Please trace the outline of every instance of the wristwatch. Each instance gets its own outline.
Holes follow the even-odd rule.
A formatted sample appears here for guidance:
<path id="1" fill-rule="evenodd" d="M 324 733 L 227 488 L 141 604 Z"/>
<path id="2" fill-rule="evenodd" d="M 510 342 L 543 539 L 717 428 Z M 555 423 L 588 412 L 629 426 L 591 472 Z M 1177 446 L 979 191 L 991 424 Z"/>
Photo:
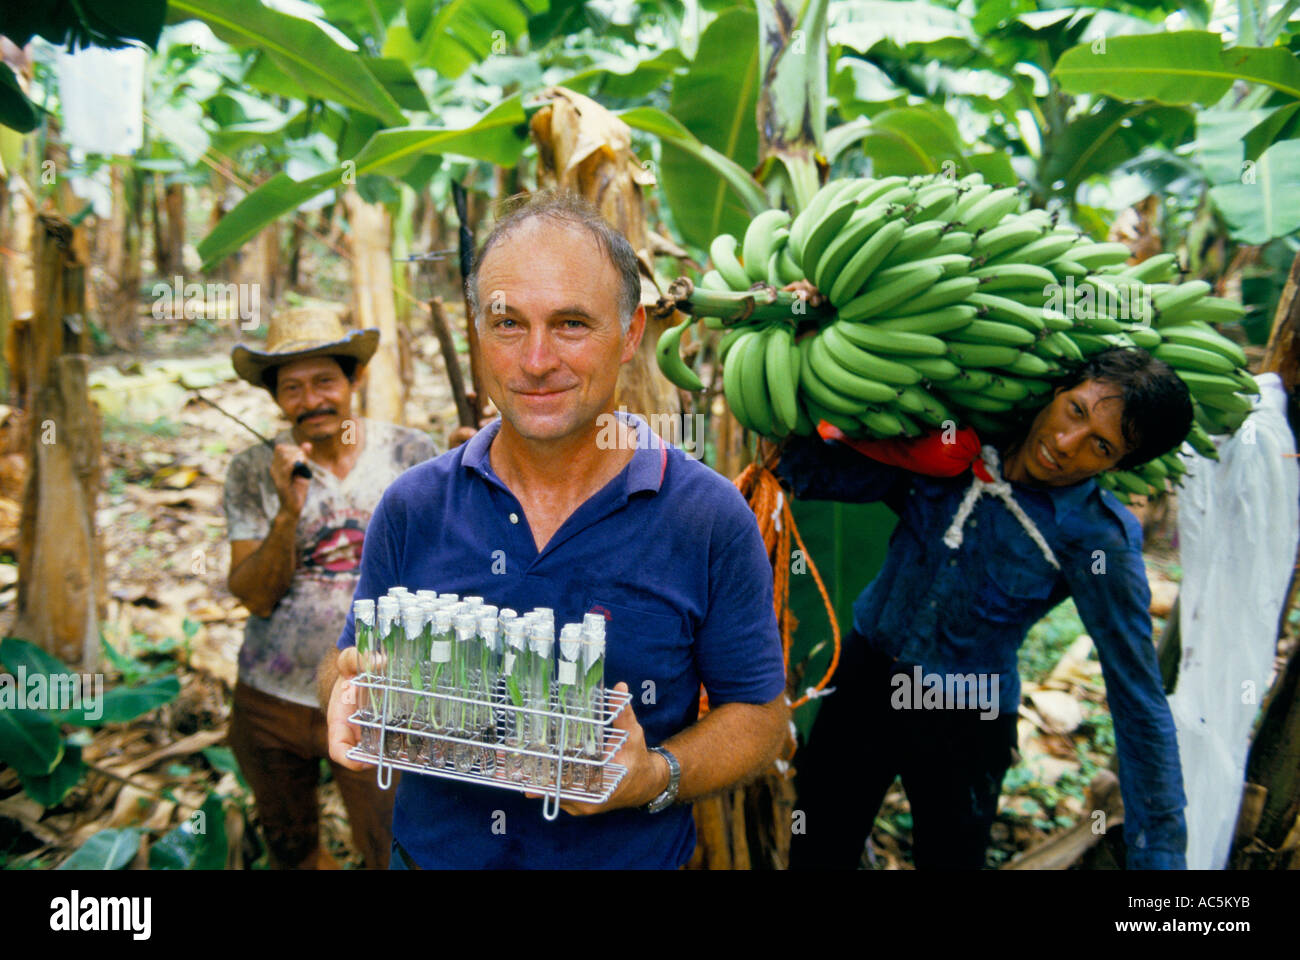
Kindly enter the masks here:
<path id="1" fill-rule="evenodd" d="M 680 779 L 681 769 L 677 758 L 668 750 L 660 746 L 650 747 L 650 751 L 657 753 L 664 757 L 668 764 L 670 773 L 669 781 L 665 790 L 646 805 L 645 810 L 650 813 L 657 813 L 669 807 L 676 801 Z"/>

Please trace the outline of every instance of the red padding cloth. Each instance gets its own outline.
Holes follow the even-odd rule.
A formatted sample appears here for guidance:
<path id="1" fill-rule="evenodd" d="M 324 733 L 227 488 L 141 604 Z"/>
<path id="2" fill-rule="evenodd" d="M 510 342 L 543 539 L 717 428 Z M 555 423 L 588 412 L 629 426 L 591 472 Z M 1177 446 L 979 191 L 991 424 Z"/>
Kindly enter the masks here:
<path id="1" fill-rule="evenodd" d="M 845 444 L 873 460 L 923 475 L 938 477 L 955 477 L 973 467 L 978 475 L 987 482 L 992 482 L 992 477 L 988 475 L 980 458 L 981 444 L 975 429 L 968 427 L 956 431 L 949 442 L 944 441 L 944 431 L 936 429 L 919 437 L 880 439 L 849 438 L 840 429 L 825 421 L 819 421 L 817 429 L 822 439 L 838 441 Z"/>

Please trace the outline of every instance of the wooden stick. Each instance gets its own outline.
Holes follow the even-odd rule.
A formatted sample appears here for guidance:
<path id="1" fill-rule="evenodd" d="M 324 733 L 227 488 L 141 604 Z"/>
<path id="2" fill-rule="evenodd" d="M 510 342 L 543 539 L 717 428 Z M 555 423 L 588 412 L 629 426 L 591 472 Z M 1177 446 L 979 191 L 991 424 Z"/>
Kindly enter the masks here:
<path id="1" fill-rule="evenodd" d="M 429 301 L 434 334 L 437 338 L 446 369 L 449 383 L 457 409 L 459 424 L 467 427 L 478 428 L 476 412 L 467 395 L 464 379 L 450 326 L 441 297 L 436 296 Z"/>

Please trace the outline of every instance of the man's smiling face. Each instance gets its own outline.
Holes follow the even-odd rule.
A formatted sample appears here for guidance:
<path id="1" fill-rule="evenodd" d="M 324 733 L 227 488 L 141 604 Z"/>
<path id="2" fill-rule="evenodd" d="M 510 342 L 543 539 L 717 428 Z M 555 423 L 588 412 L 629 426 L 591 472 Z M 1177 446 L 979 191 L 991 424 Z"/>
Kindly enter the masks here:
<path id="1" fill-rule="evenodd" d="M 507 423 L 522 437 L 532 440 L 560 440 L 592 429 L 598 415 L 611 409 L 621 366 L 635 355 L 645 317 L 639 308 L 627 335 L 621 329 L 619 307 L 620 275 L 586 228 L 539 218 L 527 221 L 494 242 L 477 273 L 477 289 L 481 312 L 480 343 L 486 389 Z"/>

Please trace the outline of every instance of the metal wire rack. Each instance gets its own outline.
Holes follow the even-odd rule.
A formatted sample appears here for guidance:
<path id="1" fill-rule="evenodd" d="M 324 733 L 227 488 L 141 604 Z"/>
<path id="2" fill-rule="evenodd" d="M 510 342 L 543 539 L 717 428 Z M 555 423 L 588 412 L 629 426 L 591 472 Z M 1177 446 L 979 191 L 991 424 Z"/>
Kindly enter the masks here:
<path id="1" fill-rule="evenodd" d="M 362 743 L 348 751 L 348 758 L 376 766 L 379 787 L 390 788 L 393 769 L 515 791 L 544 794 L 543 813 L 547 820 L 556 820 L 562 800 L 599 803 L 608 799 L 626 774 L 627 767 L 612 760 L 627 738 L 627 732 L 610 725 L 631 700 L 631 694 L 606 688 L 603 707 L 592 716 L 582 716 L 560 710 L 514 705 L 502 680 L 488 699 L 461 696 L 443 688 L 424 690 L 367 672 L 353 679 L 354 686 L 382 697 L 380 720 L 356 710 L 348 721 L 362 728 Z M 437 705 L 429 701 L 464 704 L 490 709 L 491 723 L 478 731 L 436 729 L 416 718 L 435 716 Z M 544 742 L 521 743 L 507 734 L 522 717 L 545 718 L 552 733 Z M 594 751 L 579 752 L 564 746 L 575 742 L 598 745 Z M 560 704 L 558 684 L 552 682 L 550 704 Z M 409 709 L 394 709 L 404 701 Z"/>

